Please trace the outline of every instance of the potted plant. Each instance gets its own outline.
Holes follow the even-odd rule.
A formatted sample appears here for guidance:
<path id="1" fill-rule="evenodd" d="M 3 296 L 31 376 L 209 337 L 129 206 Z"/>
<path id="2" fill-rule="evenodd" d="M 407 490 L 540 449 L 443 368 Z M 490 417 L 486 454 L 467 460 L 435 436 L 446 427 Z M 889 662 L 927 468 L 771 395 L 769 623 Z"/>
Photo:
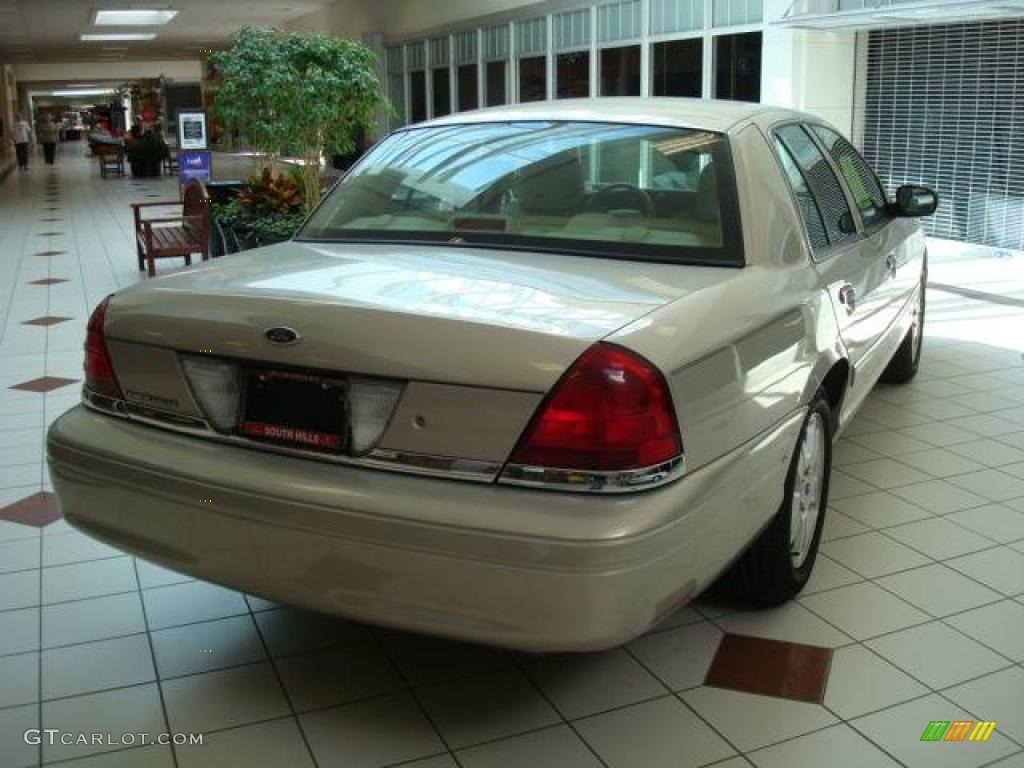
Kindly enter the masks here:
<path id="1" fill-rule="evenodd" d="M 265 245 L 289 239 L 305 219 L 303 192 L 297 172 L 276 174 L 267 166 L 262 172 L 250 178 L 236 197 L 224 203 L 214 205 L 213 212 L 214 221 L 224 239 L 226 252 Z"/>
<path id="2" fill-rule="evenodd" d="M 141 136 L 128 142 L 126 154 L 130 165 L 133 177 L 158 177 L 161 172 L 161 164 L 169 155 L 169 149 L 157 127 L 152 127 Z"/>
<path id="3" fill-rule="evenodd" d="M 214 53 L 210 59 L 221 79 L 214 92 L 214 114 L 226 129 L 239 131 L 273 164 L 287 148 L 301 159 L 301 183 L 306 210 L 314 207 L 321 197 L 320 171 L 323 156 L 350 153 L 355 147 L 355 136 L 361 128 L 369 128 L 388 105 L 374 69 L 374 52 L 360 43 L 322 34 L 302 35 L 277 30 L 247 27 L 234 34 L 231 50 Z"/>

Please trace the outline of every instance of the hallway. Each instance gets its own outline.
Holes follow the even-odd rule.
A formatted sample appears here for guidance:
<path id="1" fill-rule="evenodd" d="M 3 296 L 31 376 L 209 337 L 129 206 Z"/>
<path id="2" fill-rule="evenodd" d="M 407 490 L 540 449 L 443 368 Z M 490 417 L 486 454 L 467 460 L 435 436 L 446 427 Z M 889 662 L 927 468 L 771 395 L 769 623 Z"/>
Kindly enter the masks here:
<path id="1" fill-rule="evenodd" d="M 191 579 L 128 556 L 74 531 L 62 521 L 51 494 L 44 456 L 45 426 L 79 400 L 83 340 L 89 312 L 105 295 L 138 281 L 129 202 L 175 197 L 176 178 L 101 180 L 93 164 L 69 144 L 53 169 L 39 162 L 0 183 L 0 766 L 15 768 L 57 763 L 75 768 L 363 766 L 418 768 L 740 766 L 1024 766 L 1024 670 L 1024 311 L 1018 297 L 1024 271 L 1020 256 L 995 263 L 986 254 L 935 262 L 932 275 L 988 275 L 971 296 L 931 290 L 921 374 L 906 388 L 880 387 L 836 448 L 831 502 L 816 571 L 800 598 L 773 610 L 745 611 L 720 599 L 702 598 L 628 646 L 597 654 L 534 656 L 449 642 L 325 618 Z M 785 691 L 751 693 L 765 683 L 735 675 L 737 689 L 704 684 L 713 665 L 723 675 L 736 671 L 720 639 L 742 635 L 768 642 L 760 650 L 814 648 L 828 661 L 808 683 L 823 692 L 821 704 L 797 699 Z M 36 727 L 86 734 L 203 733 L 203 746 L 26 743 L 23 733 Z M 986 744 L 920 744 L 921 729 L 935 719 L 995 719 L 999 726 Z M 158 264 L 159 274 L 178 267 L 179 261 Z M 985 297 L 1002 285 L 1014 295 Z"/>

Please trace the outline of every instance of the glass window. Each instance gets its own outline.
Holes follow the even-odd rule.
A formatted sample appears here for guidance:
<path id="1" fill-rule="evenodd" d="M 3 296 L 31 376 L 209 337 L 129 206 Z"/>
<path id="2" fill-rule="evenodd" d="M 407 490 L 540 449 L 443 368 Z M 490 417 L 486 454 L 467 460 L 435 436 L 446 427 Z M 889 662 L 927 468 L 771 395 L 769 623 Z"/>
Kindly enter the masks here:
<path id="1" fill-rule="evenodd" d="M 427 119 L 426 82 L 426 75 L 424 70 L 411 72 L 409 75 L 410 87 L 410 119 L 412 123 L 417 123 Z"/>
<path id="2" fill-rule="evenodd" d="M 436 68 L 432 70 L 432 117 L 441 117 L 447 115 L 451 112 L 451 95 L 450 72 L 448 67 Z"/>
<path id="3" fill-rule="evenodd" d="M 447 243 L 455 236 L 469 243 L 593 252 L 618 258 L 653 257 L 701 263 L 742 264 L 738 232 L 730 220 L 735 207 L 735 192 L 727 143 L 720 134 L 686 129 L 586 122 L 514 121 L 404 130 L 384 139 L 327 197 L 300 234 L 310 239 L 410 240 Z"/>
<path id="4" fill-rule="evenodd" d="M 473 64 L 465 64 L 458 67 L 457 72 L 457 88 L 458 112 L 476 109 L 478 105 L 478 89 L 477 66 Z"/>
<path id="5" fill-rule="evenodd" d="M 776 129 L 776 134 L 799 167 L 808 185 L 823 219 L 829 242 L 834 243 L 847 239 L 855 233 L 851 226 L 852 217 L 846 197 L 839 182 L 830 165 L 818 146 L 801 126 L 793 124 Z"/>
<path id="6" fill-rule="evenodd" d="M 692 30 L 700 30 L 703 26 L 703 0 L 650 0 L 650 34 L 655 35 L 661 35 Z"/>
<path id="7" fill-rule="evenodd" d="M 698 38 L 655 43 L 652 48 L 653 92 L 654 96 L 700 97 L 702 93 L 702 40 Z"/>
<path id="8" fill-rule="evenodd" d="M 506 91 L 506 61 L 491 61 L 486 64 L 486 106 L 498 106 L 506 104 L 507 100 Z"/>
<path id="9" fill-rule="evenodd" d="M 797 202 L 798 208 L 805 225 L 812 248 L 816 249 L 826 247 L 829 242 L 824 223 L 820 212 L 803 175 L 789 152 L 780 142 L 775 141 L 775 150 Z"/>
<path id="10" fill-rule="evenodd" d="M 547 98 L 546 83 L 546 75 L 547 61 L 545 56 L 519 58 L 519 102 L 541 101 Z"/>
<path id="11" fill-rule="evenodd" d="M 641 55 L 641 46 L 637 45 L 601 49 L 600 56 L 601 96 L 641 96 L 640 81 Z"/>
<path id="12" fill-rule="evenodd" d="M 641 37 L 641 9 L 639 0 L 620 0 L 620 2 L 605 3 L 597 6 L 597 14 L 598 42 L 612 42 L 635 39 Z"/>
<path id="13" fill-rule="evenodd" d="M 812 129 L 829 152 L 842 174 L 859 210 L 865 227 L 886 218 L 886 197 L 874 172 L 852 144 L 832 129 L 819 125 L 813 125 Z"/>
<path id="14" fill-rule="evenodd" d="M 556 98 L 577 98 L 589 96 L 589 80 L 590 60 L 589 51 L 556 54 Z"/>
<path id="15" fill-rule="evenodd" d="M 760 102 L 762 33 L 758 32 L 730 35 L 720 35 L 714 38 L 715 98 L 755 102 Z"/>

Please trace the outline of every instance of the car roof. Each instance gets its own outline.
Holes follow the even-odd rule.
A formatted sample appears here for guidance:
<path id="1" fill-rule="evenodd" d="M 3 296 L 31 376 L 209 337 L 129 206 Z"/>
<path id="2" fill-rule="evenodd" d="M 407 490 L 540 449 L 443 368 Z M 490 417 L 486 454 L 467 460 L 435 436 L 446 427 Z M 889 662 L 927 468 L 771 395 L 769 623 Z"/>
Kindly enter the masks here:
<path id="1" fill-rule="evenodd" d="M 604 97 L 596 98 L 530 102 L 464 112 L 417 124 L 416 126 L 436 126 L 472 123 L 532 120 L 553 120 L 624 123 L 693 128 L 726 133 L 733 127 L 755 118 L 762 120 L 769 118 L 774 122 L 788 117 L 806 119 L 801 113 L 756 103 L 705 99 L 666 97 Z"/>

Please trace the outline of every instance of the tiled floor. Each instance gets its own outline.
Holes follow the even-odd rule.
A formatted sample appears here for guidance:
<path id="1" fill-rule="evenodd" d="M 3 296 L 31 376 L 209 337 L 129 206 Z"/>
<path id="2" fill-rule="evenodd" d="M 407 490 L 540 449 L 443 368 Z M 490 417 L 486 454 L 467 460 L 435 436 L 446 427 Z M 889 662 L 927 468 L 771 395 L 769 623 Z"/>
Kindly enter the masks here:
<path id="1" fill-rule="evenodd" d="M 797 602 L 756 613 L 708 597 L 681 611 L 656 630 L 620 649 L 581 656 L 529 656 L 371 628 L 300 612 L 183 577 L 98 544 L 54 519 L 42 450 L 45 425 L 78 399 L 83 332 L 89 308 L 111 291 L 137 280 L 127 204 L 148 194 L 173 194 L 174 181 L 100 180 L 74 149 L 66 149 L 58 167 L 14 174 L 0 186 L 0 509 L 0 645 L 0 767 L 11 768 L 57 762 L 79 768 L 170 766 L 408 766 L 416 768 L 742 766 L 1023 766 L 1024 762 L 1024 373 L 1024 257 L 1006 260 L 966 257 L 934 247 L 931 279 L 938 284 L 998 294 L 996 303 L 944 290 L 930 290 L 926 352 L 920 376 L 910 387 L 879 388 L 837 448 L 834 488 L 822 550 L 812 581 Z M 814 646 L 799 657 L 821 673 L 820 685 L 800 700 L 732 690 L 734 676 L 718 670 L 705 685 L 710 667 L 751 646 L 736 635 Z M 26 745 L 22 733 L 35 727 L 104 734 L 202 732 L 203 746 Z M 929 720 L 983 720 L 999 722 L 987 743 L 921 743 Z M 789 646 L 774 643 L 766 659 L 786 658 Z"/>

